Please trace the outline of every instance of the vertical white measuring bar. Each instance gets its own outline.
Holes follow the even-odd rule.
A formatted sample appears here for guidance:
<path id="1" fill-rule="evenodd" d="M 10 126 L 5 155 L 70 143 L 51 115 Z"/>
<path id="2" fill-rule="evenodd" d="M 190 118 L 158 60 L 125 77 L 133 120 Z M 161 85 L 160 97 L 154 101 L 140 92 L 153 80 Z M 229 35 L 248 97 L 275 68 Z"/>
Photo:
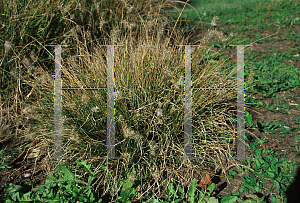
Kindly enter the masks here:
<path id="1" fill-rule="evenodd" d="M 114 97 L 115 82 L 114 73 L 114 46 L 124 46 L 122 45 L 99 45 L 102 46 L 107 46 L 107 132 L 107 136 L 106 140 L 107 148 L 107 157 L 100 157 L 97 159 L 123 159 L 123 157 L 115 157 L 115 131 L 114 110 L 114 102 L 115 104 Z"/>
<path id="2" fill-rule="evenodd" d="M 178 46 L 185 46 L 185 92 L 184 113 L 184 157 L 175 157 L 178 159 L 200 159 L 202 158 L 192 156 L 192 145 L 193 141 L 192 136 L 192 90 L 191 85 L 192 87 L 191 80 L 191 56 L 192 58 L 191 50 L 191 46 L 200 46 L 198 45 L 175 45 Z"/>
<path id="3" fill-rule="evenodd" d="M 55 73 L 54 94 L 54 150 L 55 150 L 53 158 L 47 158 L 50 159 L 70 159 L 67 157 L 62 157 L 62 133 L 63 129 L 62 118 L 62 84 L 61 71 L 62 73 L 61 66 L 61 46 L 70 46 L 68 45 L 45 45 L 48 46 L 55 46 Z"/>
<path id="4" fill-rule="evenodd" d="M 237 46 L 237 157 L 229 157 L 232 159 L 245 159 L 245 147 L 244 141 L 245 131 L 245 125 L 244 116 L 245 112 L 244 83 L 244 47 L 247 46 L 253 46 L 251 45 L 229 45 L 232 46 Z M 253 159 L 247 157 L 246 159 Z"/>
<path id="5" fill-rule="evenodd" d="M 191 56 L 192 58 L 191 51 L 191 47 L 192 46 L 189 45 L 185 46 L 185 90 L 184 97 L 185 95 L 184 110 L 184 151 L 186 156 L 190 158 L 192 157 L 192 142 L 193 144 L 192 135 L 192 100 L 191 93 L 192 95 L 191 86 Z"/>

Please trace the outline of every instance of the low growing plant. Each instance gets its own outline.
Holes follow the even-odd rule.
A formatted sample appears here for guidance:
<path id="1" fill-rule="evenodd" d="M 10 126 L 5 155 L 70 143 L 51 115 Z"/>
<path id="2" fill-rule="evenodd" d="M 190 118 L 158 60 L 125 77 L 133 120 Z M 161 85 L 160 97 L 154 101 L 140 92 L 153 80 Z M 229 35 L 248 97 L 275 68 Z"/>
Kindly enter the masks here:
<path id="1" fill-rule="evenodd" d="M 39 202 L 43 201 L 50 202 L 94 202 L 95 198 L 90 186 L 95 178 L 94 176 L 89 176 L 87 183 L 83 181 L 76 179 L 75 175 L 62 163 L 57 168 L 58 178 L 57 180 L 55 176 L 55 172 L 53 172 L 47 177 L 44 185 L 34 188 L 30 191 L 27 192 L 24 187 L 19 185 L 15 185 L 12 183 L 7 183 L 5 187 L 6 187 L 6 192 L 5 199 L 5 203 L 30 201 L 31 202 Z M 83 165 L 85 166 L 85 170 L 89 172 L 89 166 L 83 161 L 81 162 L 77 162 L 78 166 Z M 101 198 L 98 202 L 102 202 Z"/>

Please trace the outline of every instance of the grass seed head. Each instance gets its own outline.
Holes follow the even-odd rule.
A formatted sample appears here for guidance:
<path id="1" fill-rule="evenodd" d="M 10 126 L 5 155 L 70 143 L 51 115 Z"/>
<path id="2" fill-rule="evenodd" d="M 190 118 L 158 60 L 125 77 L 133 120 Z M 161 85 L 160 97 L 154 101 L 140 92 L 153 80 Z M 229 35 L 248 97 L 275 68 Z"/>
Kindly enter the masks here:
<path id="1" fill-rule="evenodd" d="M 98 112 L 99 107 L 97 106 L 95 107 L 94 107 L 90 110 L 93 112 Z"/>
<path id="2" fill-rule="evenodd" d="M 4 47 L 5 49 L 5 53 L 7 53 L 11 48 L 11 43 L 9 41 L 5 41 Z"/>
<path id="3" fill-rule="evenodd" d="M 26 67 L 28 67 L 30 64 L 30 62 L 28 58 L 24 57 L 22 61 L 23 65 Z"/>
<path id="4" fill-rule="evenodd" d="M 175 86 L 176 89 L 178 89 L 182 86 L 184 85 L 183 78 L 183 77 L 182 75 Z"/>
<path id="5" fill-rule="evenodd" d="M 33 62 L 36 62 L 37 60 L 37 58 L 33 51 L 31 51 L 30 57 Z"/>
<path id="6" fill-rule="evenodd" d="M 127 153 L 123 153 L 122 156 L 123 157 L 128 160 L 130 159 L 130 154 L 126 152 Z"/>
<path id="7" fill-rule="evenodd" d="M 150 145 L 150 155 L 155 156 L 156 156 L 156 151 L 157 145 L 153 144 L 153 142 L 151 142 Z"/>
<path id="8" fill-rule="evenodd" d="M 162 103 L 157 104 L 159 105 L 159 106 L 157 110 L 157 117 L 162 117 L 163 115 L 162 109 L 161 106 L 162 108 Z"/>
<path id="9" fill-rule="evenodd" d="M 155 180 L 157 183 L 160 178 L 160 172 L 156 169 L 152 174 L 152 176 Z"/>
<path id="10" fill-rule="evenodd" d="M 135 175 L 131 173 L 128 177 L 128 181 L 134 182 L 135 178 Z"/>
<path id="11" fill-rule="evenodd" d="M 81 102 L 86 102 L 87 98 L 87 97 L 84 93 L 81 99 Z"/>
<path id="12" fill-rule="evenodd" d="M 95 4 L 95 8 L 97 12 L 98 14 L 99 12 L 99 3 L 97 3 Z"/>

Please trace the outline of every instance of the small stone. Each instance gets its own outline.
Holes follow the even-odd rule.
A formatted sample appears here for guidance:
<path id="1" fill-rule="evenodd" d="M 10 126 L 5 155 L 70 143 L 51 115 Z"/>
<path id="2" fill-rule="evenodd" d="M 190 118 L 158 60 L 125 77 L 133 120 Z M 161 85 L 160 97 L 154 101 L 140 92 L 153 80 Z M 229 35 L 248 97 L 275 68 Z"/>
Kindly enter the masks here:
<path id="1" fill-rule="evenodd" d="M 211 22 L 211 25 L 215 27 L 216 26 L 218 25 L 214 22 Z"/>
<path id="2" fill-rule="evenodd" d="M 24 176 L 26 178 L 31 177 L 31 174 L 27 173 L 25 173 Z"/>

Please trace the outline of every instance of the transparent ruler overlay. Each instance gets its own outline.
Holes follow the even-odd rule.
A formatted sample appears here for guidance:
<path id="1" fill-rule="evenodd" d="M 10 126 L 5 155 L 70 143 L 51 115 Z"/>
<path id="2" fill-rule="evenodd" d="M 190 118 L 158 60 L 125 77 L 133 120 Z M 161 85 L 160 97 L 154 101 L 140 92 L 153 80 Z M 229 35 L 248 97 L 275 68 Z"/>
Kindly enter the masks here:
<path id="1" fill-rule="evenodd" d="M 107 153 L 107 157 L 99 157 L 99 159 L 123 159 L 123 157 L 115 157 L 115 132 L 114 109 L 114 93 L 115 89 L 114 72 L 114 46 L 124 46 L 122 45 L 100 45 L 107 47 L 107 87 L 94 87 L 78 88 L 76 87 L 62 88 L 62 80 L 61 76 L 62 72 L 61 67 L 61 47 L 66 45 L 45 45 L 48 46 L 55 46 L 55 71 L 54 94 L 54 155 L 51 159 L 70 159 L 67 157 L 62 157 L 62 132 L 63 128 L 62 121 L 62 90 L 107 90 L 107 121 L 106 126 L 107 132 L 106 137 Z M 208 88 L 192 88 L 191 79 L 191 59 L 192 53 L 191 46 L 200 46 L 198 45 L 175 45 L 178 46 L 185 46 L 185 91 L 184 114 L 184 156 L 175 158 L 182 159 L 200 159 L 202 158 L 192 156 L 192 100 L 191 96 L 194 89 L 203 90 L 236 89 L 234 88 L 226 88 L 222 87 Z M 229 157 L 232 159 L 245 159 L 245 146 L 244 142 L 245 126 L 244 116 L 245 112 L 244 89 L 244 47 L 253 45 L 229 45 L 232 46 L 237 46 L 237 122 L 237 157 Z"/>

